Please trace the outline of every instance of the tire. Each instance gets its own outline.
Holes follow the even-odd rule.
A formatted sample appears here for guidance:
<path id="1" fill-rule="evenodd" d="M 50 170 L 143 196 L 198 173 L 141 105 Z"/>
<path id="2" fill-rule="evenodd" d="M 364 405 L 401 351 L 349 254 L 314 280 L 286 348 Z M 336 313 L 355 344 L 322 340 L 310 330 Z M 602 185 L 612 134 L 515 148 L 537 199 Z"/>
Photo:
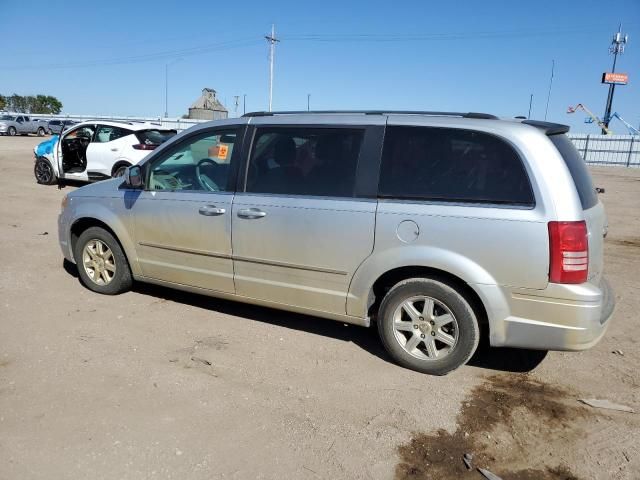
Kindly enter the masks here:
<path id="1" fill-rule="evenodd" d="M 438 280 L 426 278 L 411 278 L 394 285 L 382 300 L 377 321 L 379 334 L 386 351 L 400 365 L 419 372 L 435 375 L 444 375 L 465 364 L 471 357 L 477 348 L 480 336 L 477 318 L 469 302 L 456 290 L 449 285 Z M 413 320 L 409 314 L 410 309 Z"/>
<path id="2" fill-rule="evenodd" d="M 41 128 L 38 128 L 37 132 L 37 136 L 41 137 L 45 135 L 45 131 L 44 128 L 40 127 Z"/>
<path id="3" fill-rule="evenodd" d="M 123 176 L 125 171 L 130 165 L 131 164 L 121 164 L 114 168 L 114 169 L 111 176 L 114 178 Z"/>
<path id="4" fill-rule="evenodd" d="M 34 175 L 38 184 L 47 185 L 51 185 L 56 183 L 57 179 L 51 164 L 47 158 L 39 157 L 36 161 L 34 167 Z"/>
<path id="5" fill-rule="evenodd" d="M 15 129 L 16 128 L 12 126 L 8 128 L 7 133 L 10 136 L 15 136 L 17 132 L 17 130 Z"/>
<path id="6" fill-rule="evenodd" d="M 118 242 L 111 233 L 100 227 L 90 227 L 79 236 L 74 249 L 74 257 L 76 261 L 79 277 L 84 286 L 97 293 L 108 295 L 116 295 L 129 290 L 132 285 L 132 278 L 127 259 Z M 99 248 L 101 243 L 104 248 Z"/>

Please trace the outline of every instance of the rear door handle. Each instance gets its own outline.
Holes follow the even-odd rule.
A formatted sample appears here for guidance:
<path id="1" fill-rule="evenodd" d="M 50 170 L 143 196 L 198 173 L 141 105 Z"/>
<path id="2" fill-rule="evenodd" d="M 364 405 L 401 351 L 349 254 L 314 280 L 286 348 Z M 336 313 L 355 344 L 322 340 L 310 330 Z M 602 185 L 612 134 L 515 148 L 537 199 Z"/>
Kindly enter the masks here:
<path id="1" fill-rule="evenodd" d="M 250 219 L 257 219 L 265 217 L 267 213 L 257 208 L 251 208 L 247 209 L 242 209 L 237 212 L 237 216 L 241 218 Z"/>
<path id="2" fill-rule="evenodd" d="M 222 215 L 227 211 L 223 208 L 221 208 L 214 206 L 216 205 L 204 205 L 199 208 L 199 214 L 206 216 L 217 216 Z"/>
<path id="3" fill-rule="evenodd" d="M 118 148 L 111 148 L 112 153 L 113 152 L 117 152 L 118 150 Z"/>

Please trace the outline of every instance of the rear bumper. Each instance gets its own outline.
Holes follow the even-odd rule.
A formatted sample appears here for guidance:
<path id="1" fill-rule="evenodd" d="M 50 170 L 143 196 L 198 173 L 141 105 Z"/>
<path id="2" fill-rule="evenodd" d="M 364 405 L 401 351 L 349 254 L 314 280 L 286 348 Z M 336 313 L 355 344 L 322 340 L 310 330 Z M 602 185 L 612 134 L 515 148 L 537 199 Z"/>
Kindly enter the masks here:
<path id="1" fill-rule="evenodd" d="M 550 284 L 544 291 L 535 291 L 511 290 L 509 301 L 510 315 L 499 325 L 491 325 L 491 345 L 548 350 L 563 350 L 574 351 L 588 349 L 597 343 L 604 335 L 615 307 L 615 297 L 607 280 L 603 275 L 598 286 L 590 283 L 578 285 L 568 285 Z"/>

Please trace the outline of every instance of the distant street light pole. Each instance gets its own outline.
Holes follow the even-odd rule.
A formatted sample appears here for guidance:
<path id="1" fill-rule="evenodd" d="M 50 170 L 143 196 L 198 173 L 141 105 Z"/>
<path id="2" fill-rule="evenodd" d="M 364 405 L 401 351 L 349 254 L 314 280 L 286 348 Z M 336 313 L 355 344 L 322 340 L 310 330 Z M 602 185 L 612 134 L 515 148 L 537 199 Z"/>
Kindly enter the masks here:
<path id="1" fill-rule="evenodd" d="M 168 64 L 169 63 L 165 64 L 165 110 L 164 117 L 167 118 L 168 116 Z"/>
<path id="2" fill-rule="evenodd" d="M 179 58 L 165 64 L 165 110 L 164 117 L 167 118 L 168 116 L 168 68 L 169 66 L 178 62 L 182 60 L 182 58 Z"/>
<path id="3" fill-rule="evenodd" d="M 243 95 L 243 115 L 246 114 L 246 96 L 248 95 L 244 94 Z"/>
<path id="4" fill-rule="evenodd" d="M 307 111 L 310 111 L 310 98 L 311 94 L 309 92 L 307 95 Z"/>
<path id="5" fill-rule="evenodd" d="M 530 97 L 529 109 L 527 118 L 529 119 L 531 118 L 532 102 L 533 98 L 533 94 L 531 94 Z"/>
<path id="6" fill-rule="evenodd" d="M 544 119 L 546 122 L 548 110 L 553 81 L 554 75 L 555 60 L 552 60 L 551 73 L 547 100 Z"/>

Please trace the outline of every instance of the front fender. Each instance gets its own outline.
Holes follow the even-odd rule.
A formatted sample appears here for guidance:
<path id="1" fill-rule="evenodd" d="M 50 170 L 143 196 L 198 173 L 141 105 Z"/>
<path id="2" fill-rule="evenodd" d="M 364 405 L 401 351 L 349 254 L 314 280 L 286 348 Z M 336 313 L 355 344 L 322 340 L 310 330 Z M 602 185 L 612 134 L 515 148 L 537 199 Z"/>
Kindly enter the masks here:
<path id="1" fill-rule="evenodd" d="M 123 198 L 100 198 L 98 202 L 86 201 L 89 199 L 84 197 L 81 202 L 76 202 L 73 206 L 73 199 L 71 200 L 72 210 L 69 216 L 67 238 L 70 243 L 71 231 L 73 227 L 78 221 L 85 219 L 95 219 L 105 224 L 112 230 L 119 241 L 128 260 L 133 275 L 139 275 L 141 274 L 134 241 L 132 235 L 131 223 L 129 211 L 125 207 Z"/>
<path id="2" fill-rule="evenodd" d="M 374 251 L 359 267 L 355 273 L 351 282 L 347 302 L 347 314 L 361 318 L 367 316 L 368 302 L 371 291 L 376 280 L 385 273 L 397 268 L 421 266 L 438 269 L 454 275 L 467 283 L 482 297 L 477 285 L 496 285 L 496 280 L 484 269 L 470 259 L 460 254 L 435 247 L 422 245 L 410 246 L 402 245 L 379 252 Z"/>

